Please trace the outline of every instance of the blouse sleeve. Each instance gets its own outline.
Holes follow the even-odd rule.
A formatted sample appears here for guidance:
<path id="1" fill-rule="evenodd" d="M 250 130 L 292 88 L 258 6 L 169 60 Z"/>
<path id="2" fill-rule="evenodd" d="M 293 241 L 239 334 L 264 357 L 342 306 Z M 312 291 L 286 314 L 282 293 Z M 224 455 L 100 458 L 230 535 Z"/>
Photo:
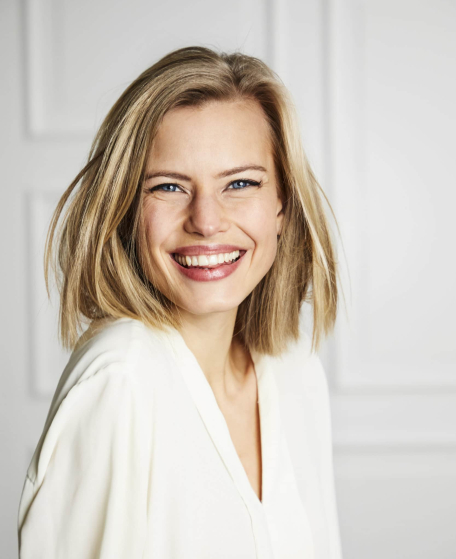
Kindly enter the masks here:
<path id="1" fill-rule="evenodd" d="M 317 430 L 319 434 L 320 446 L 320 455 L 322 491 L 327 522 L 328 531 L 328 540 L 330 549 L 329 556 L 332 559 L 342 559 L 342 552 L 338 516 L 335 483 L 333 456 L 333 444 L 331 414 L 329 390 L 327 379 L 324 369 L 319 357 L 314 353 L 311 358 L 314 362 L 315 372 L 318 379 L 316 385 L 319 393 L 318 402 L 318 408 L 316 412 Z"/>
<path id="2" fill-rule="evenodd" d="M 147 462 L 147 447 L 144 443 L 145 426 L 137 381 L 127 373 L 108 367 L 79 382 L 72 387 L 60 405 L 45 435 L 38 458 L 34 480 L 28 474 L 24 484 L 18 523 L 19 559 L 137 559 L 141 558 L 146 536 L 148 471 Z"/>

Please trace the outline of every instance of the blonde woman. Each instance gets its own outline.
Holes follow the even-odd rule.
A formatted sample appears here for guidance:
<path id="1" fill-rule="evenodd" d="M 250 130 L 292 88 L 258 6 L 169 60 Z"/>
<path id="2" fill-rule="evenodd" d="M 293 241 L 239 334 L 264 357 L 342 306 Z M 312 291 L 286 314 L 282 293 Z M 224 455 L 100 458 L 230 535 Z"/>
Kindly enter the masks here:
<path id="1" fill-rule="evenodd" d="M 337 296 L 335 252 L 323 206 L 324 196 L 302 152 L 293 104 L 281 81 L 261 60 L 239 53 L 218 53 L 203 47 L 189 47 L 171 52 L 139 76 L 123 93 L 101 125 L 84 168 L 63 195 L 52 219 L 45 255 L 46 283 L 53 269 L 60 290 L 60 333 L 62 344 L 73 352 L 58 384 L 42 434 L 28 470 L 19 507 L 18 532 L 21 559 L 341 559 L 332 462 L 330 414 L 327 381 L 316 351 L 323 336 L 330 332 L 336 319 Z M 313 304 L 312 338 L 299 321 L 303 302 Z"/>

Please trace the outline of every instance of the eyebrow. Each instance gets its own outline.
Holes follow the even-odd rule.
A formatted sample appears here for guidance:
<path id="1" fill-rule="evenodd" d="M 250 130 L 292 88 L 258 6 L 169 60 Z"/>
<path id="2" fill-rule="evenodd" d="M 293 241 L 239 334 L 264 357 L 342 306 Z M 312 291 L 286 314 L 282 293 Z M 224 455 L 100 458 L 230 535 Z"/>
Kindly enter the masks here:
<path id="1" fill-rule="evenodd" d="M 264 172 L 268 172 L 263 166 L 259 165 L 250 164 L 250 165 L 241 166 L 232 168 L 222 172 L 216 175 L 215 178 L 223 178 L 235 174 L 249 170 L 255 170 Z M 178 180 L 191 181 L 192 179 L 186 175 L 169 171 L 159 171 L 147 173 L 145 179 L 146 181 L 153 178 L 160 177 L 168 177 L 173 178 Z"/>

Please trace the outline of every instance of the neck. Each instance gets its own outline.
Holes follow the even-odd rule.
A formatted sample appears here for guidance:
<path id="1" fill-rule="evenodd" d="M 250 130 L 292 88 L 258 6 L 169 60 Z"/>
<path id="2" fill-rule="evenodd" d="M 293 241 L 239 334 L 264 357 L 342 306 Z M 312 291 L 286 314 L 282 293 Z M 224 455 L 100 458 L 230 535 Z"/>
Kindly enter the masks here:
<path id="1" fill-rule="evenodd" d="M 180 332 L 185 342 L 196 358 L 210 385 L 215 393 L 227 395 L 234 394 L 240 390 L 245 383 L 247 374 L 250 368 L 251 360 L 248 350 L 237 341 L 233 337 L 237 308 L 227 313 L 214 313 L 202 316 L 183 313 L 183 324 Z"/>

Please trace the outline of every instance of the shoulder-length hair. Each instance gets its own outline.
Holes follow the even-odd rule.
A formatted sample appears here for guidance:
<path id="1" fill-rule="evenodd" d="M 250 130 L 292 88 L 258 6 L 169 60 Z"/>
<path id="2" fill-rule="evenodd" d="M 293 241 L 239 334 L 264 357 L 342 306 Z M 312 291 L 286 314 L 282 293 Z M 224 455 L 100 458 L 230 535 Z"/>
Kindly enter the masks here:
<path id="1" fill-rule="evenodd" d="M 280 355 L 291 341 L 300 337 L 299 313 L 303 302 L 313 304 L 312 349 L 317 350 L 322 337 L 330 333 L 335 324 L 338 295 L 334 243 L 323 206 L 323 197 L 332 211 L 328 199 L 315 178 L 302 147 L 296 112 L 290 95 L 278 76 L 260 59 L 240 53 L 219 53 L 201 46 L 192 46 L 172 51 L 142 73 L 123 93 L 106 116 L 95 137 L 86 164 L 63 194 L 53 214 L 46 241 L 44 260 L 46 287 L 49 295 L 49 270 L 54 273 L 60 297 L 59 318 L 59 338 L 64 348 L 73 349 L 79 339 L 82 325 L 99 319 L 128 317 L 139 320 L 153 328 L 181 327 L 179 308 L 158 290 L 145 272 L 149 263 L 141 212 L 146 160 L 154 138 L 166 112 L 177 106 L 199 106 L 208 101 L 255 100 L 261 105 L 270 128 L 273 154 L 284 215 L 275 261 L 267 274 L 239 306 L 234 334 L 245 346 L 269 355 Z"/>

